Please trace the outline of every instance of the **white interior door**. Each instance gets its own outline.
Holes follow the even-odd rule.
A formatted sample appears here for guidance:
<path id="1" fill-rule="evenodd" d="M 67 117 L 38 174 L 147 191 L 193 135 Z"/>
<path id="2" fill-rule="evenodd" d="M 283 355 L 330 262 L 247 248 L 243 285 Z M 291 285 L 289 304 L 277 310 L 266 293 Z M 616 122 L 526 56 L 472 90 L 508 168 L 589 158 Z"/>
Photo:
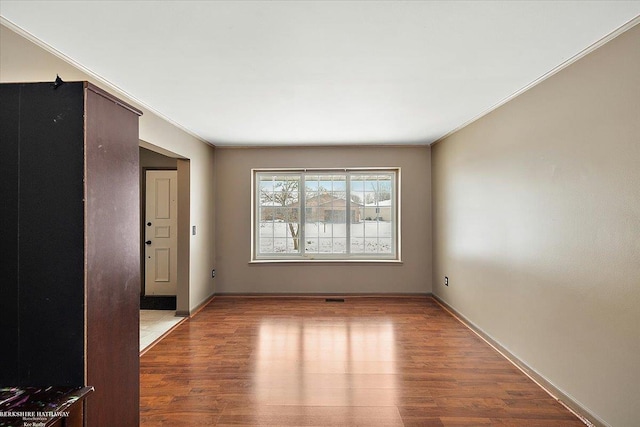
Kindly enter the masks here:
<path id="1" fill-rule="evenodd" d="M 146 170 L 146 207 L 145 230 L 145 295 L 176 295 L 177 289 L 177 170 Z"/>

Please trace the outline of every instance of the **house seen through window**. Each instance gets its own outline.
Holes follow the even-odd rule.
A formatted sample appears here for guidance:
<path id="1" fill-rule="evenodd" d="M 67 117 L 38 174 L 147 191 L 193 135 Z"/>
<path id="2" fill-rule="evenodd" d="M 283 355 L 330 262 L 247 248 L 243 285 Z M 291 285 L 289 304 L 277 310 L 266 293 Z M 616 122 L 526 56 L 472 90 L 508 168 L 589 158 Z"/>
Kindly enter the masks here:
<path id="1" fill-rule="evenodd" d="M 399 260 L 398 236 L 399 232 L 398 195 L 399 169 L 382 169 L 296 170 L 253 170 L 254 205 L 253 220 L 253 260 Z"/>

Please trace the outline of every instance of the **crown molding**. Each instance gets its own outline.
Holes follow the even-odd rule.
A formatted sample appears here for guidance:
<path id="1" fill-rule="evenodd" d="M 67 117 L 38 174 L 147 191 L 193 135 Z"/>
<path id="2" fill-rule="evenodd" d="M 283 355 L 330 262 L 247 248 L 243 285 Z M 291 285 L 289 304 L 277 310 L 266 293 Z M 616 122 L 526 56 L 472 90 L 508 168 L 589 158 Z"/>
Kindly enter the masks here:
<path id="1" fill-rule="evenodd" d="M 139 99 L 120 88 L 113 83 L 92 71 L 76 61 L 35 36 L 26 30 L 10 21 L 4 17 L 0 15 L 0 24 L 4 26 L 51 54 L 87 75 L 91 82 L 115 94 L 116 96 L 124 98 L 137 107 L 144 109 L 193 137 L 206 144 L 214 147 L 216 146 L 204 138 L 171 119 Z"/>
<path id="2" fill-rule="evenodd" d="M 633 27 L 640 23 L 640 14 L 634 18 L 602 38 L 581 51 L 575 55 L 541 76 L 522 88 L 498 102 L 472 118 L 440 137 L 430 144 L 432 146 L 439 143 L 453 134 L 485 116 L 537 85 L 561 71 L 602 46 Z"/>

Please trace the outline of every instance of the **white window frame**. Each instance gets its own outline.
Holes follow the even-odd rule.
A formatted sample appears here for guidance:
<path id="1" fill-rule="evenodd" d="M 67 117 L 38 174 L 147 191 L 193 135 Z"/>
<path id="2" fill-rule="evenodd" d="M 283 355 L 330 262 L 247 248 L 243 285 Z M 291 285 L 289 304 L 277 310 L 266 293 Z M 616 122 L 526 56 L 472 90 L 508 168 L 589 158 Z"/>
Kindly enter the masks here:
<path id="1" fill-rule="evenodd" d="M 353 167 L 351 168 L 257 168 L 251 169 L 251 254 L 250 263 L 305 262 L 366 262 L 401 263 L 401 169 L 397 167 Z M 350 254 L 350 231 L 347 231 L 346 241 L 347 253 L 305 253 L 305 220 L 306 210 L 304 192 L 305 176 L 319 174 L 343 174 L 347 176 L 346 183 L 347 193 L 345 210 L 347 230 L 349 229 L 351 211 L 350 180 L 351 175 L 367 174 L 392 174 L 392 205 L 391 209 L 392 225 L 392 250 L 390 254 Z M 259 189 L 259 182 L 257 178 L 259 174 L 287 175 L 288 174 L 301 175 L 301 184 L 299 188 L 299 203 L 298 210 L 300 249 L 300 253 L 288 253 L 278 254 L 274 253 L 264 254 L 259 253 L 259 230 L 260 224 L 258 211 L 261 207 Z"/>

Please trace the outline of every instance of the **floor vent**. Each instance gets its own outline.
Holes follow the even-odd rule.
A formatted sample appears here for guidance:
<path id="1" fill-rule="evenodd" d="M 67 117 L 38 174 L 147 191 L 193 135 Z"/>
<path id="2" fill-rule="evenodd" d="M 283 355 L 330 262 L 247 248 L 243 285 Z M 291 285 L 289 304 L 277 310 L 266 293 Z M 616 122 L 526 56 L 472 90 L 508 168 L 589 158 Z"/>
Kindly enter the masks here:
<path id="1" fill-rule="evenodd" d="M 326 297 L 325 302 L 345 302 L 345 299 L 343 298 L 327 298 Z"/>

